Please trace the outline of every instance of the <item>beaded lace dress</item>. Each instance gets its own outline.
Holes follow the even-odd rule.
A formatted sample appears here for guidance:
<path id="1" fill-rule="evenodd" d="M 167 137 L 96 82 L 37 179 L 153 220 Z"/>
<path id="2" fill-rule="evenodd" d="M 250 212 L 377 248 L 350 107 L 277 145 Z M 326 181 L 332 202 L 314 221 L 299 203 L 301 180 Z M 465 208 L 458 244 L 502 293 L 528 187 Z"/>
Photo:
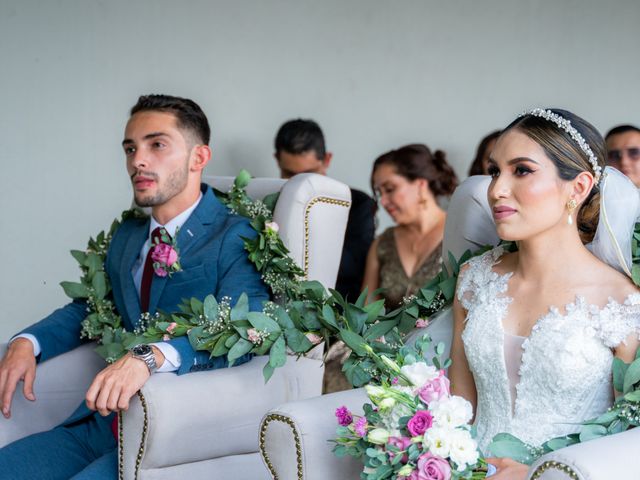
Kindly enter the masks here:
<path id="1" fill-rule="evenodd" d="M 508 281 L 513 273 L 501 275 L 492 270 L 504 252 L 501 246 L 469 261 L 467 270 L 460 274 L 456 295 L 467 312 L 462 338 L 469 367 L 474 377 L 477 391 L 476 422 L 479 446 L 485 453 L 493 437 L 500 432 L 510 433 L 533 446 L 538 446 L 551 438 L 577 432 L 577 424 L 603 413 L 613 402 L 612 370 L 613 350 L 633 331 L 640 331 L 640 293 L 630 294 L 622 305 L 612 299 L 602 308 L 587 304 L 583 297 L 577 295 L 575 302 L 565 306 L 565 313 L 554 307 L 537 321 L 529 337 L 524 338 L 506 334 L 502 323 L 512 299 L 506 295 Z M 513 374 L 515 361 L 517 374 Z"/>

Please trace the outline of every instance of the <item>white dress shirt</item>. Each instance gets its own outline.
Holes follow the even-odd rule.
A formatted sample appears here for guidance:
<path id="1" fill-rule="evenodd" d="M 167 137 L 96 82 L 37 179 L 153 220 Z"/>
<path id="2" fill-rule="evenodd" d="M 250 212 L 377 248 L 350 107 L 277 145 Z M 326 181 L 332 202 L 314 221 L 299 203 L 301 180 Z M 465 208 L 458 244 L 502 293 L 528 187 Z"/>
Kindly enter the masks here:
<path id="1" fill-rule="evenodd" d="M 150 221 L 148 237 L 141 250 L 138 260 L 135 262 L 131 272 L 138 295 L 140 295 L 140 291 L 145 260 L 150 249 L 152 240 L 151 235 L 155 228 L 163 227 L 172 238 L 175 238 L 176 233 L 185 223 L 202 198 L 201 193 L 194 204 L 168 222 L 163 226 L 152 216 Z M 170 372 L 178 370 L 181 364 L 181 359 L 179 353 L 173 346 L 166 342 L 158 342 L 150 344 L 155 346 L 161 351 L 165 358 L 163 365 L 158 368 L 157 372 Z M 35 356 L 39 355 L 41 351 L 40 343 L 35 336 L 26 333 L 17 335 L 10 340 L 13 341 L 18 338 L 27 338 L 32 342 Z"/>

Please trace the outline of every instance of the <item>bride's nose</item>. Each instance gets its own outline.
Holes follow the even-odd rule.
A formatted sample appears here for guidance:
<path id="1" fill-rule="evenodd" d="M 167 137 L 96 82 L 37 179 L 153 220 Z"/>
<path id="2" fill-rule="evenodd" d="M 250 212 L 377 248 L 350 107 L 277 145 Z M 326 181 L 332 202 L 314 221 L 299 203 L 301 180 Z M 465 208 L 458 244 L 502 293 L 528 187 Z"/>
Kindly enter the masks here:
<path id="1" fill-rule="evenodd" d="M 505 198 L 509 196 L 511 191 L 510 183 L 507 177 L 503 175 L 494 178 L 490 185 L 489 184 L 488 195 L 489 199 L 497 200 L 501 198 Z"/>

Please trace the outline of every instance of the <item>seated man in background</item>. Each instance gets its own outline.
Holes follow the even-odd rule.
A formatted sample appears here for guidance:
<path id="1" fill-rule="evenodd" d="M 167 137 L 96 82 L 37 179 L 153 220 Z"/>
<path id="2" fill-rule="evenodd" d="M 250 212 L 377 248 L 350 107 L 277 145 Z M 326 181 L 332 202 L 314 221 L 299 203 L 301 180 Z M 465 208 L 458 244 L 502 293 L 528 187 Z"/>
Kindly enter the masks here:
<path id="1" fill-rule="evenodd" d="M 228 295 L 234 303 L 244 291 L 248 294 L 252 310 L 260 309 L 263 301 L 268 300 L 268 291 L 255 267 L 249 262 L 242 238 L 256 235 L 247 220 L 229 213 L 207 185 L 201 183 L 202 171 L 211 158 L 209 124 L 200 107 L 191 100 L 163 95 L 141 96 L 132 110 L 122 143 L 136 203 L 140 206 L 151 207 L 151 218 L 131 218 L 124 221 L 114 235 L 107 253 L 105 268 L 111 282 L 113 300 L 125 326 L 130 332 L 137 326 L 143 313 L 153 314 L 158 310 L 169 312 L 176 311 L 183 298 L 196 297 L 202 300 L 210 293 L 219 299 Z M 0 449 L 0 476 L 4 479 L 61 479 L 117 478 L 117 449 L 112 430 L 115 412 L 128 409 L 130 399 L 146 382 L 154 372 L 176 372 L 180 374 L 228 366 L 226 357 L 209 358 L 209 352 L 197 352 L 192 349 L 187 336 L 151 345 L 136 345 L 131 351 L 98 374 L 86 394 L 86 400 L 70 418 L 52 430 L 23 438 Z M 18 382 L 23 379 L 25 398 L 34 401 L 33 386 L 37 363 L 74 349 L 84 341 L 80 339 L 81 323 L 87 314 L 87 302 L 74 301 L 14 337 L 0 363 L 0 393 L 2 413 L 9 420 L 11 412 L 11 401 Z M 164 234 L 175 238 L 181 269 L 166 277 L 155 273 L 151 254 L 161 229 Z M 236 364 L 247 362 L 250 356 L 244 356 Z"/>
<path id="2" fill-rule="evenodd" d="M 351 196 L 352 200 L 346 229 L 343 250 L 335 289 L 351 302 L 355 302 L 360 294 L 368 250 L 374 238 L 375 232 L 374 216 L 376 207 L 374 200 L 362 191 L 351 188 Z M 284 123 L 279 129 L 275 138 L 275 155 L 282 178 L 288 178 L 301 173 L 314 173 L 325 175 L 332 158 L 332 153 L 326 151 L 324 136 L 318 124 L 312 120 L 296 119 Z M 342 363 L 348 356 L 349 352 L 340 340 L 332 345 L 326 358 L 323 393 L 327 393 L 344 390 L 352 387 L 341 372 Z"/>
<path id="3" fill-rule="evenodd" d="M 607 163 L 613 167 L 619 170 L 630 178 L 636 186 L 640 188 L 640 129 L 632 125 L 620 125 L 613 128 L 607 133 L 605 138 L 607 147 Z"/>
<path id="4" fill-rule="evenodd" d="M 368 249 L 372 242 L 375 234 L 375 226 L 374 222 L 375 204 L 374 200 L 362 191 L 351 188 L 352 203 L 350 208 L 340 266 L 335 289 L 350 301 L 355 302 L 360 293 Z M 332 159 L 332 153 L 326 151 L 324 136 L 318 124 L 312 120 L 297 119 L 289 121 L 281 126 L 275 138 L 275 154 L 281 177 L 287 179 L 299 173 L 314 173 L 326 175 Z"/>

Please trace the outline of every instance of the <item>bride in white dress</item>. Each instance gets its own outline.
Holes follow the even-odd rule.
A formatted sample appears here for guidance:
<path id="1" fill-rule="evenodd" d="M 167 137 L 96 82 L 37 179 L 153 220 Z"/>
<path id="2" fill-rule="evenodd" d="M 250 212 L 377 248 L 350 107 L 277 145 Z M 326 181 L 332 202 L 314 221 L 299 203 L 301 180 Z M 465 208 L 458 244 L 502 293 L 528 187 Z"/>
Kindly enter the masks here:
<path id="1" fill-rule="evenodd" d="M 518 252 L 508 253 L 501 246 L 469 261 L 461 270 L 454 307 L 454 329 L 451 356 L 453 363 L 449 372 L 453 393 L 467 398 L 474 405 L 479 445 L 485 451 L 495 433 L 509 432 L 535 447 L 554 437 L 576 432 L 579 423 L 603 413 L 613 402 L 612 363 L 614 355 L 628 363 L 635 358 L 640 328 L 640 293 L 629 277 L 596 257 L 585 245 L 592 240 L 598 226 L 601 190 L 612 175 L 626 189 L 627 178 L 615 171 L 608 171 L 604 180 L 605 143 L 595 127 L 567 111 L 536 109 L 520 117 L 505 129 L 493 149 L 489 170 L 492 180 L 487 192 L 499 238 L 517 242 Z M 630 240 L 634 216 L 620 235 L 629 239 L 624 247 L 609 237 L 611 264 L 630 274 Z M 525 479 L 528 467 L 506 458 L 489 460 L 498 468 L 494 480 Z M 637 208 L 637 192 L 633 187 L 628 201 L 631 208 Z M 598 235 L 608 236 L 611 226 L 606 222 L 606 228 L 598 228 Z"/>

